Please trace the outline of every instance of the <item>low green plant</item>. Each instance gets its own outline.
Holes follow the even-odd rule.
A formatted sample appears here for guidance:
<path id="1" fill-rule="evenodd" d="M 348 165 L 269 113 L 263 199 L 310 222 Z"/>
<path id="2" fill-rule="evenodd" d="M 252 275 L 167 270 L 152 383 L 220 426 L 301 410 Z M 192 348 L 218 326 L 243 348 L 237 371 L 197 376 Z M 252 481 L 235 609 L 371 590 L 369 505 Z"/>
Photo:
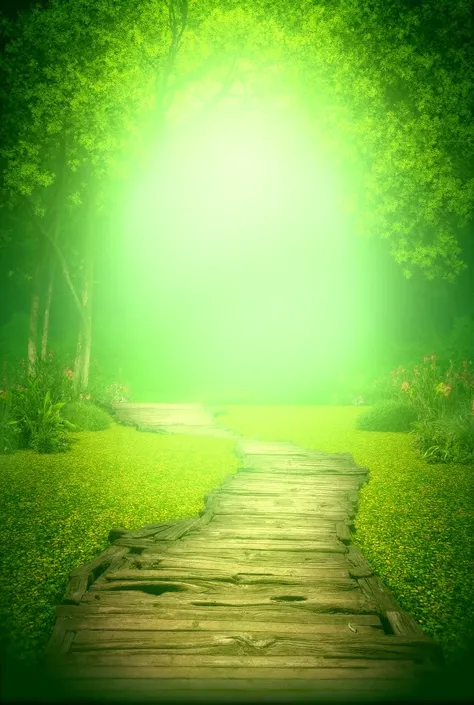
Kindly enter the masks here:
<path id="1" fill-rule="evenodd" d="M 62 418 L 70 422 L 80 431 L 97 431 L 107 429 L 110 425 L 110 417 L 107 412 L 100 408 L 91 401 L 80 400 L 67 403 L 61 410 L 61 414 Z"/>
<path id="2" fill-rule="evenodd" d="M 8 401 L 8 394 L 5 390 L 0 390 L 0 454 L 11 453 L 18 449 L 20 432 L 18 427 L 18 423 L 12 418 Z"/>
<path id="3" fill-rule="evenodd" d="M 358 430 L 371 431 L 398 432 L 408 432 L 413 429 L 413 425 L 417 418 L 416 411 L 413 406 L 406 402 L 393 400 L 381 401 L 370 408 L 356 418 L 355 425 Z"/>
<path id="4" fill-rule="evenodd" d="M 14 426 L 19 448 L 29 448 L 41 453 L 63 452 L 69 446 L 67 430 L 75 428 L 60 417 L 59 411 L 67 400 L 73 398 L 72 372 L 64 362 L 55 359 L 52 352 L 45 361 L 38 360 L 31 371 L 27 370 L 26 364 L 23 360 L 20 367 L 12 376 L 10 389 L 4 394 L 10 420 Z"/>
<path id="5" fill-rule="evenodd" d="M 28 390 L 22 390 L 21 394 L 24 400 L 23 411 L 17 419 L 18 424 L 24 438 L 27 442 L 27 446 L 41 453 L 53 453 L 68 450 L 69 444 L 67 429 L 75 430 L 75 426 L 60 416 L 59 412 L 66 402 L 60 402 L 53 404 L 49 390 L 45 394 L 42 406 L 34 411 L 28 398 Z M 30 384 L 34 388 L 34 379 Z"/>
<path id="6" fill-rule="evenodd" d="M 420 452 L 423 458 L 429 463 L 444 463 L 449 462 L 453 463 L 468 464 L 474 463 L 474 416 L 465 414 L 463 415 L 443 416 L 437 419 L 425 419 L 415 424 L 413 432 L 416 435 L 414 445 Z"/>

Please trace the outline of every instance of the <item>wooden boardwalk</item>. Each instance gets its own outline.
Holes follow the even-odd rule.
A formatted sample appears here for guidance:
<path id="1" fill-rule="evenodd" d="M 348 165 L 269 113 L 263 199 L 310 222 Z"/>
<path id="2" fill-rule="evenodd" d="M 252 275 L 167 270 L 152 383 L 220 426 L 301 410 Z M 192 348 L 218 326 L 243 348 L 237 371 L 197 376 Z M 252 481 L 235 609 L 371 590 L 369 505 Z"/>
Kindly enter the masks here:
<path id="1" fill-rule="evenodd" d="M 201 516 L 181 521 L 144 526 L 140 531 L 111 530 L 111 546 L 96 560 L 72 573 L 62 605 L 57 607 L 57 623 L 49 645 L 45 666 L 62 699 L 175 702 L 337 702 L 398 701 L 413 698 L 438 664 L 438 647 L 398 605 L 357 548 L 351 544 L 350 529 L 356 510 L 358 490 L 367 479 L 368 469 L 356 466 L 351 455 L 306 451 L 290 443 L 270 443 L 246 440 L 228 431 L 236 439 L 241 468 L 207 496 Z M 168 413 L 164 405 L 124 405 L 117 408 L 120 420 L 164 431 L 192 428 L 199 433 L 206 427 L 210 435 L 225 435 L 198 405 L 177 405 Z"/>

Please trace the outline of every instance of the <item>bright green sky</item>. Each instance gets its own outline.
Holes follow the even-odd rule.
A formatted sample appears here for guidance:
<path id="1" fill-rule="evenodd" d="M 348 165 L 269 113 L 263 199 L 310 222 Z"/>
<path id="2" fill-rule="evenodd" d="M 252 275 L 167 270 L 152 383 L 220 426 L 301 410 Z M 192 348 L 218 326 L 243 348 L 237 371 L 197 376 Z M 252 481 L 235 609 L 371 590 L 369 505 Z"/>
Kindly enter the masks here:
<path id="1" fill-rule="evenodd" d="M 164 328 L 175 357 L 168 373 L 188 377 L 195 393 L 212 394 L 212 389 L 267 390 L 278 385 L 296 391 L 308 384 L 308 372 L 322 363 L 336 367 L 360 328 L 360 312 L 355 294 L 350 228 L 338 203 L 343 194 L 342 175 L 331 166 L 331 158 L 321 136 L 311 130 L 296 109 L 276 112 L 269 107 L 242 114 L 226 106 L 198 124 L 185 123 L 172 130 L 165 148 L 157 148 L 156 161 L 127 197 L 124 229 L 125 251 L 131 295 L 137 318 L 156 310 L 156 331 L 149 331 L 148 343 L 160 357 Z"/>

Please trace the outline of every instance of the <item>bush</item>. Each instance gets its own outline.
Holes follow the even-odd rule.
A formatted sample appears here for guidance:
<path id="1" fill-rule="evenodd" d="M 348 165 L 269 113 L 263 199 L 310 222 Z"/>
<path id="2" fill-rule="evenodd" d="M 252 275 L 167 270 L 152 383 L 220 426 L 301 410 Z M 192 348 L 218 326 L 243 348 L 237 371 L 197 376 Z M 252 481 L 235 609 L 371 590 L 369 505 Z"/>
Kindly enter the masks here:
<path id="1" fill-rule="evenodd" d="M 458 366 L 451 360 L 448 365 L 440 365 L 435 354 L 425 356 L 423 362 L 410 369 L 401 366 L 374 382 L 374 389 L 376 398 L 382 400 L 405 401 L 413 406 L 416 410 L 418 418 L 429 419 L 433 420 L 447 415 L 464 414 L 471 406 L 474 394 L 474 374 L 471 361 L 464 360 Z"/>
<path id="2" fill-rule="evenodd" d="M 17 424 L 20 431 L 20 446 L 31 448 L 40 453 L 64 452 L 69 446 L 69 441 L 67 433 L 68 428 L 75 429 L 73 425 L 60 417 L 59 412 L 65 402 L 52 403 L 50 391 L 46 392 L 43 402 L 39 408 L 34 406 L 37 394 L 36 379 L 30 379 L 27 387 L 16 391 L 12 404 Z"/>
<path id="3" fill-rule="evenodd" d="M 442 417 L 438 419 L 426 419 L 414 425 L 413 431 L 416 435 L 414 446 L 421 452 L 423 458 L 430 463 L 451 463 L 469 464 L 474 463 L 474 417 L 467 415 L 455 415 Z"/>
<path id="4" fill-rule="evenodd" d="M 2 393 L 2 397 L 0 400 L 0 454 L 11 453 L 18 449 L 20 441 L 20 431 L 17 423 L 12 417 L 6 401 L 6 393 Z"/>
<path id="5" fill-rule="evenodd" d="M 414 422 L 417 420 L 417 413 L 413 406 L 405 402 L 398 402 L 394 400 L 386 400 L 378 403 L 357 417 L 355 424 L 357 429 L 368 431 L 405 432 L 412 430 Z"/>
<path id="6" fill-rule="evenodd" d="M 72 372 L 65 365 L 54 360 L 51 352 L 46 361 L 38 360 L 32 374 L 28 374 L 26 363 L 22 361 L 21 368 L 11 374 L 10 380 L 5 380 L 9 387 L 8 391 L 3 393 L 3 401 L 7 409 L 8 416 L 17 437 L 17 448 L 30 448 L 42 453 L 60 452 L 66 450 L 69 444 L 67 429 L 74 427 L 60 417 L 59 411 L 66 401 L 73 397 Z"/>
<path id="7" fill-rule="evenodd" d="M 108 429 L 110 425 L 110 417 L 105 411 L 89 401 L 76 401 L 67 403 L 61 410 L 61 414 L 62 418 L 68 421 L 76 426 L 77 430 L 88 431 L 96 431 Z"/>

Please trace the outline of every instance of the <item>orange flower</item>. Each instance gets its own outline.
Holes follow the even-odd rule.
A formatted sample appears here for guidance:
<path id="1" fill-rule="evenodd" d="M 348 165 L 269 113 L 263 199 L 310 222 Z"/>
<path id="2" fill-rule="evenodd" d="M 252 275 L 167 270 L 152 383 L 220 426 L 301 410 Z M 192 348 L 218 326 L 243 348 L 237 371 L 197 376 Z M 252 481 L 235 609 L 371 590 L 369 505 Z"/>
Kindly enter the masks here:
<path id="1" fill-rule="evenodd" d="M 401 388 L 402 391 L 405 392 L 408 390 L 409 386 L 409 382 L 406 381 L 402 383 Z"/>

